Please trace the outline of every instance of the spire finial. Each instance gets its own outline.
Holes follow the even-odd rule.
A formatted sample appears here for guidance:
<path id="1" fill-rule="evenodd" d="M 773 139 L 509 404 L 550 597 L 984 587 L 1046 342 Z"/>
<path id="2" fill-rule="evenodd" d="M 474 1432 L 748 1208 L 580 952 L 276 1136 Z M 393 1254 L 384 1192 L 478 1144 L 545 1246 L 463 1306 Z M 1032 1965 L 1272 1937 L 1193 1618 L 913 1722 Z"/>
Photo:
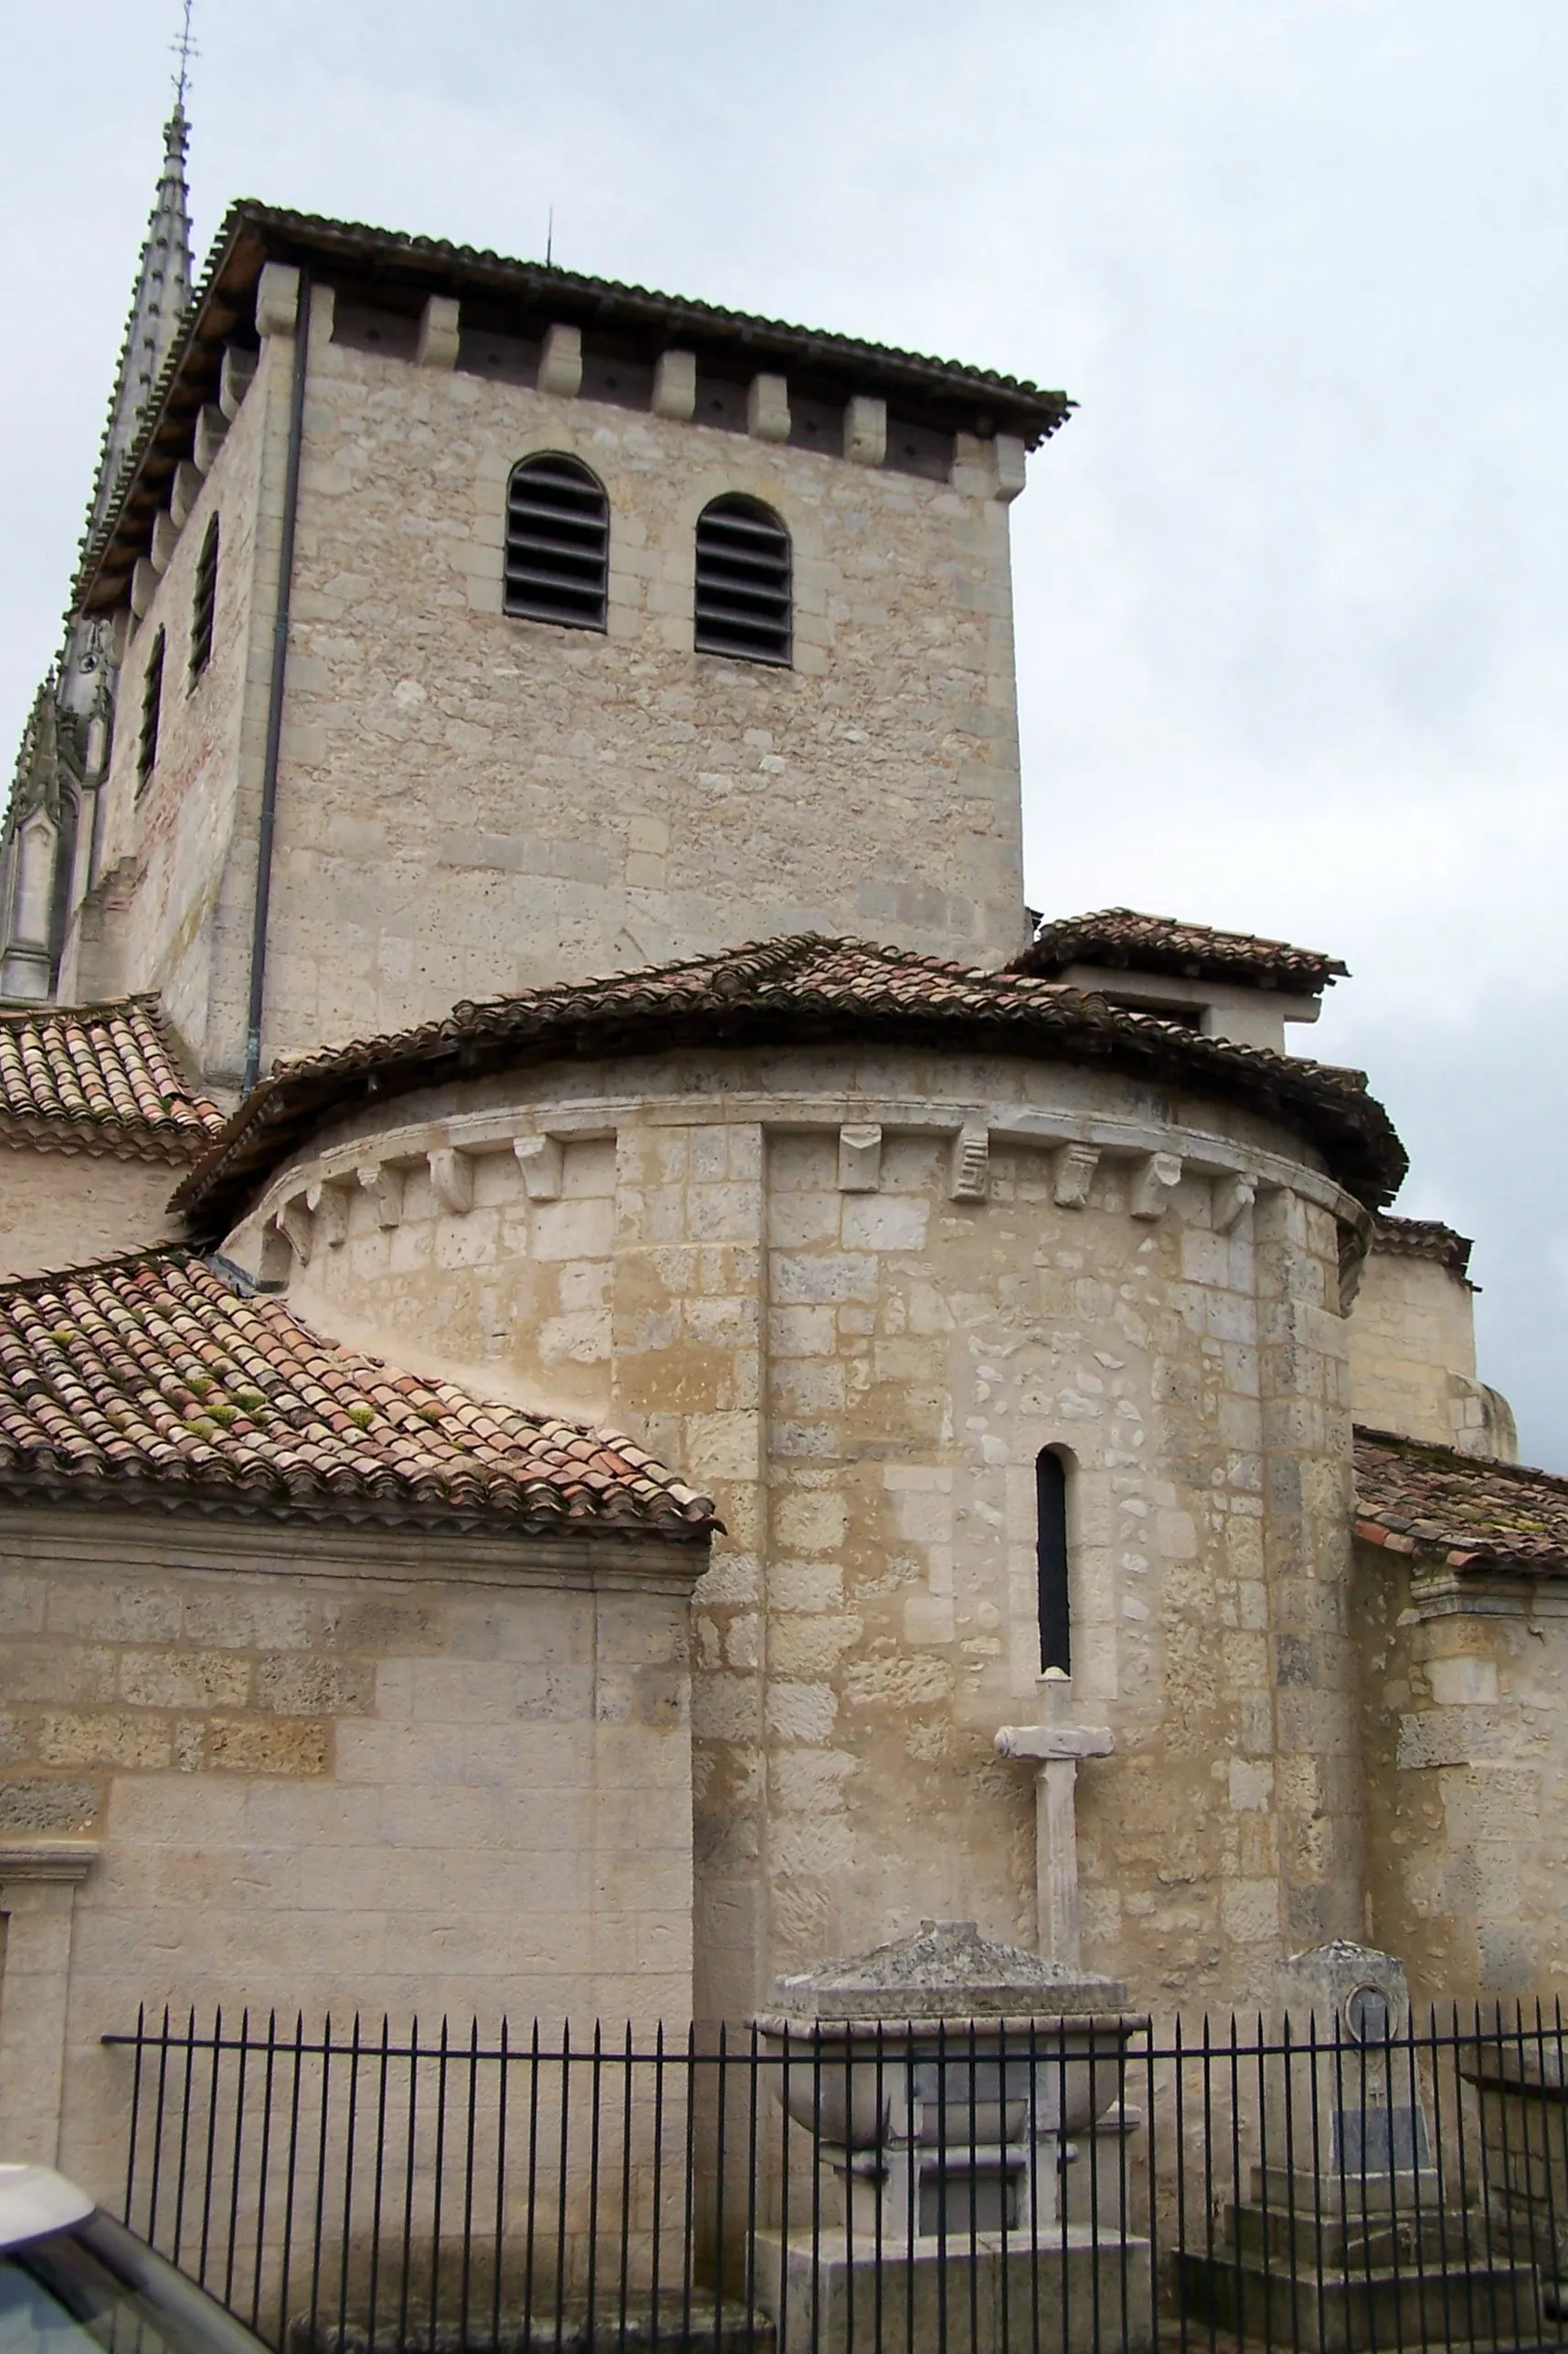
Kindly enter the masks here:
<path id="1" fill-rule="evenodd" d="M 182 114 L 189 83 L 191 61 L 199 55 L 199 47 L 193 39 L 191 27 L 194 0 L 183 0 L 183 20 L 180 33 L 169 47 L 178 61 L 178 69 L 175 78 L 175 111 Z"/>

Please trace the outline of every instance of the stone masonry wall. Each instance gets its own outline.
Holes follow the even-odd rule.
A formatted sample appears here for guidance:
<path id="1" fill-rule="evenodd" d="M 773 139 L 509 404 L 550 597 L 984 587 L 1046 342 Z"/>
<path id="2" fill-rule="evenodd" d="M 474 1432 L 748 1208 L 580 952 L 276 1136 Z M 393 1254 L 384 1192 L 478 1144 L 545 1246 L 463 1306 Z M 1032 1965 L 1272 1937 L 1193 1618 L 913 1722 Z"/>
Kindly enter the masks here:
<path id="1" fill-rule="evenodd" d="M 1518 1447 L 1506 1403 L 1476 1378 L 1473 1290 L 1467 1279 L 1434 1260 L 1372 1249 L 1349 1324 L 1351 1402 L 1358 1423 L 1455 1447 L 1465 1452 L 1515 1458 Z"/>
<path id="2" fill-rule="evenodd" d="M 1033 1944 L 1036 1897 L 1030 1772 L 995 1757 L 996 1729 L 1038 1715 L 1034 1458 L 1050 1445 L 1072 1464 L 1075 1712 L 1115 1731 L 1117 1754 L 1086 1765 L 1078 1784 L 1087 1960 L 1128 1977 L 1147 2002 L 1261 1999 L 1284 1951 L 1361 1926 L 1356 1690 L 1347 1609 L 1348 1441 L 1333 1190 L 1283 1134 L 1240 1112 L 1181 1103 L 1084 1071 L 943 1055 L 844 1050 L 682 1056 L 521 1075 L 367 1108 L 317 1139 L 225 1246 L 253 1265 L 279 1206 L 309 1260 L 265 1244 L 299 1313 L 346 1339 L 629 1428 L 717 1499 L 729 1531 L 697 1596 L 695 1689 L 699 2004 L 742 2016 L 777 1972 L 943 1915 Z M 1239 1195 L 1224 1166 L 1257 1172 L 1255 1204 Z M 1174 1157 L 1149 1172 L 1153 1137 Z"/>
<path id="3" fill-rule="evenodd" d="M 0 1913 L 13 1911 L 5 1857 L 17 1844 L 84 1835 L 101 1843 L 101 1857 L 74 1896 L 62 2164 L 99 2188 L 124 2116 L 98 2037 L 134 2023 L 138 2005 L 254 2007 L 485 2019 L 687 2017 L 691 1999 L 691 1783 L 686 1628 L 692 1570 L 669 1545 L 528 1545 L 177 1524 L 11 1511 L 0 1537 Z M 5 2011 L 0 2001 L 0 2090 L 7 2082 Z M 14 1938 L 5 1966 L 26 1964 Z"/>
<path id="4" fill-rule="evenodd" d="M 280 798 L 264 1057 L 440 1014 L 456 999 L 649 962 L 795 928 L 879 936 L 992 964 L 1022 944 L 1023 917 L 1007 512 L 988 444 L 962 440 L 950 483 L 844 459 L 332 341 L 333 290 L 315 290 Z M 250 625 L 225 608 L 222 668 L 194 701 L 227 711 L 225 755 L 190 739 L 179 694 L 159 777 L 137 806 L 132 789 L 139 669 L 153 631 L 171 610 L 170 653 L 178 661 L 198 523 L 189 525 L 125 665 L 103 861 L 134 856 L 145 869 L 127 933 L 125 987 L 160 987 L 209 1080 L 238 1067 L 291 339 L 266 337 L 261 366 L 203 497 L 222 497 L 235 546 L 228 580 L 250 584 Z M 604 481 L 611 510 L 609 625 L 605 634 L 504 617 L 501 606 L 506 480 L 518 459 L 545 449 L 579 455 Z M 793 538 L 796 657 L 784 670 L 693 652 L 694 522 L 708 500 L 726 491 L 756 495 L 780 514 Z"/>
<path id="5" fill-rule="evenodd" d="M 1437 1573 L 1425 1576 L 1389 1548 L 1357 1544 L 1355 1616 L 1363 1638 L 1369 1908 L 1375 1942 L 1404 1960 L 1417 1999 L 1555 1999 L 1568 1972 L 1568 1623 L 1561 1595 L 1547 1587 Z"/>
<path id="6" fill-rule="evenodd" d="M 26 1145 L 0 1144 L 0 1275 L 10 1278 L 79 1265 L 132 1249 L 155 1247 L 178 1239 L 178 1231 L 165 1214 L 165 1204 L 184 1169 L 167 1162 L 122 1160 L 78 1152 L 40 1152 Z"/>
<path id="7" fill-rule="evenodd" d="M 197 1064 L 202 1083 L 221 1095 L 237 1087 L 241 1071 L 260 768 L 276 583 L 292 343 L 272 339 L 213 461 L 144 616 L 132 626 L 119 673 L 113 748 L 99 819 L 100 835 L 91 903 L 75 917 L 60 993 L 117 994 L 147 987 L 160 991 L 165 1016 Z M 209 520 L 216 513 L 221 532 L 211 658 L 196 683 L 189 678 L 190 631 L 196 567 Z M 146 786 L 139 788 L 137 769 L 145 671 L 159 631 L 164 633 L 165 653 L 157 758 Z"/>

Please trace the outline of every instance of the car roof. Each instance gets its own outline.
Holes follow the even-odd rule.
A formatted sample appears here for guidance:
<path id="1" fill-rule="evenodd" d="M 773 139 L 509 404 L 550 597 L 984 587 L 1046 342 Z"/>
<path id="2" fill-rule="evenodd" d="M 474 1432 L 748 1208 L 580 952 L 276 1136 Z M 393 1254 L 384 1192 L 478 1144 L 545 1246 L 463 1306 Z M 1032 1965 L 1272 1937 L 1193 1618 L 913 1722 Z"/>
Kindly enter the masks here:
<path id="1" fill-rule="evenodd" d="M 0 2163 L 0 2249 L 75 2223 L 92 2212 L 96 2202 L 51 2168 L 34 2165 Z"/>

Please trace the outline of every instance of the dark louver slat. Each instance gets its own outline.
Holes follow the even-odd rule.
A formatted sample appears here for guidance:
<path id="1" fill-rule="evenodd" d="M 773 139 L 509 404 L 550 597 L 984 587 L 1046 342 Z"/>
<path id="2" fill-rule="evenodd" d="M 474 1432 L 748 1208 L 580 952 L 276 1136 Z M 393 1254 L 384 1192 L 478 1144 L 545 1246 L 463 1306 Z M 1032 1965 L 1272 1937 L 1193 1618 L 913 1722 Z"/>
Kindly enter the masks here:
<path id="1" fill-rule="evenodd" d="M 768 510 L 748 500 L 731 495 L 714 502 L 699 518 L 696 537 L 695 647 L 700 651 L 784 665 L 790 663 L 792 611 L 790 545 L 787 530 Z"/>
<path id="2" fill-rule="evenodd" d="M 524 461 L 514 471 L 508 493 L 503 605 L 507 613 L 571 627 L 605 628 L 608 585 L 609 508 L 603 487 L 586 466 L 566 455 L 551 454 Z"/>

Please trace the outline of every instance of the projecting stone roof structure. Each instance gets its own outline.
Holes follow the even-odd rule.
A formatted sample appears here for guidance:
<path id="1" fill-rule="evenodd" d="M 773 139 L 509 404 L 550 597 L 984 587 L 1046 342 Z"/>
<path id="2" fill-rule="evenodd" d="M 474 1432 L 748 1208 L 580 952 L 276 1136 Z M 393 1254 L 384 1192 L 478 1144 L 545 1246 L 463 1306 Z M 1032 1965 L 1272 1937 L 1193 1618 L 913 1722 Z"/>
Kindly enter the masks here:
<path id="1" fill-rule="evenodd" d="M 1355 1437 L 1356 1534 L 1364 1541 L 1403 1554 L 1430 1556 L 1450 1568 L 1536 1576 L 1568 1575 L 1568 1479 L 1383 1432 L 1359 1429 Z"/>
<path id="2" fill-rule="evenodd" d="M 1461 1278 L 1466 1278 L 1474 1242 L 1440 1221 L 1413 1219 L 1383 1214 L 1375 1221 L 1372 1247 L 1383 1255 L 1431 1260 Z"/>
<path id="3" fill-rule="evenodd" d="M 718 1526 L 711 1505 L 626 1437 L 482 1399 L 445 1381 L 424 1379 L 320 1337 L 284 1306 L 197 1257 L 174 1253 L 129 1257 L 0 1289 L 0 1496 L 12 1503 L 98 1505 L 536 1537 L 585 1533 L 702 1541 Z"/>
<path id="4" fill-rule="evenodd" d="M 1065 423 L 1074 405 L 1065 395 L 997 373 L 439 240 L 270 207 L 247 198 L 231 207 L 219 228 L 202 284 L 188 309 L 110 509 L 88 540 L 74 595 L 83 611 L 107 611 L 123 599 L 130 570 L 146 548 L 175 466 L 189 451 L 196 418 L 217 396 L 224 345 L 249 325 L 256 281 L 268 260 L 327 268 L 338 281 L 362 279 L 380 306 L 417 313 L 432 292 L 461 300 L 466 317 L 513 334 L 557 323 L 588 328 L 652 359 L 674 345 L 693 349 L 719 373 L 748 377 L 762 370 L 787 372 L 800 397 L 843 400 L 857 394 L 881 395 L 916 420 L 983 436 L 1005 431 L 1033 448 Z"/>
<path id="5" fill-rule="evenodd" d="M 1199 979 L 1232 981 L 1259 988 L 1316 993 L 1349 970 L 1342 960 L 1266 938 L 1233 933 L 1118 907 L 1075 917 L 1043 922 L 1030 946 L 1011 961 L 1010 970 L 1044 978 L 1055 977 L 1073 966 L 1086 964 Z"/>
<path id="6" fill-rule="evenodd" d="M 157 999 L 149 994 L 95 1005 L 0 1012 L 0 1137 L 48 1150 L 175 1162 L 187 1161 L 223 1128 L 222 1115 L 181 1073 L 160 1020 Z"/>
<path id="7" fill-rule="evenodd" d="M 397 1034 L 366 1039 L 282 1064 L 248 1097 L 175 1195 L 175 1204 L 205 1230 L 216 1231 L 329 1109 L 503 1070 L 556 1061 L 705 1048 L 853 1041 L 934 1045 L 1089 1065 L 1156 1086 L 1236 1101 L 1279 1120 L 1315 1145 L 1338 1182 L 1371 1206 L 1389 1199 L 1405 1172 L 1404 1149 L 1361 1074 L 1213 1038 L 1078 991 L 1018 975 L 983 972 L 897 949 L 805 935 L 629 974 L 459 1004 L 447 1016 Z"/>

